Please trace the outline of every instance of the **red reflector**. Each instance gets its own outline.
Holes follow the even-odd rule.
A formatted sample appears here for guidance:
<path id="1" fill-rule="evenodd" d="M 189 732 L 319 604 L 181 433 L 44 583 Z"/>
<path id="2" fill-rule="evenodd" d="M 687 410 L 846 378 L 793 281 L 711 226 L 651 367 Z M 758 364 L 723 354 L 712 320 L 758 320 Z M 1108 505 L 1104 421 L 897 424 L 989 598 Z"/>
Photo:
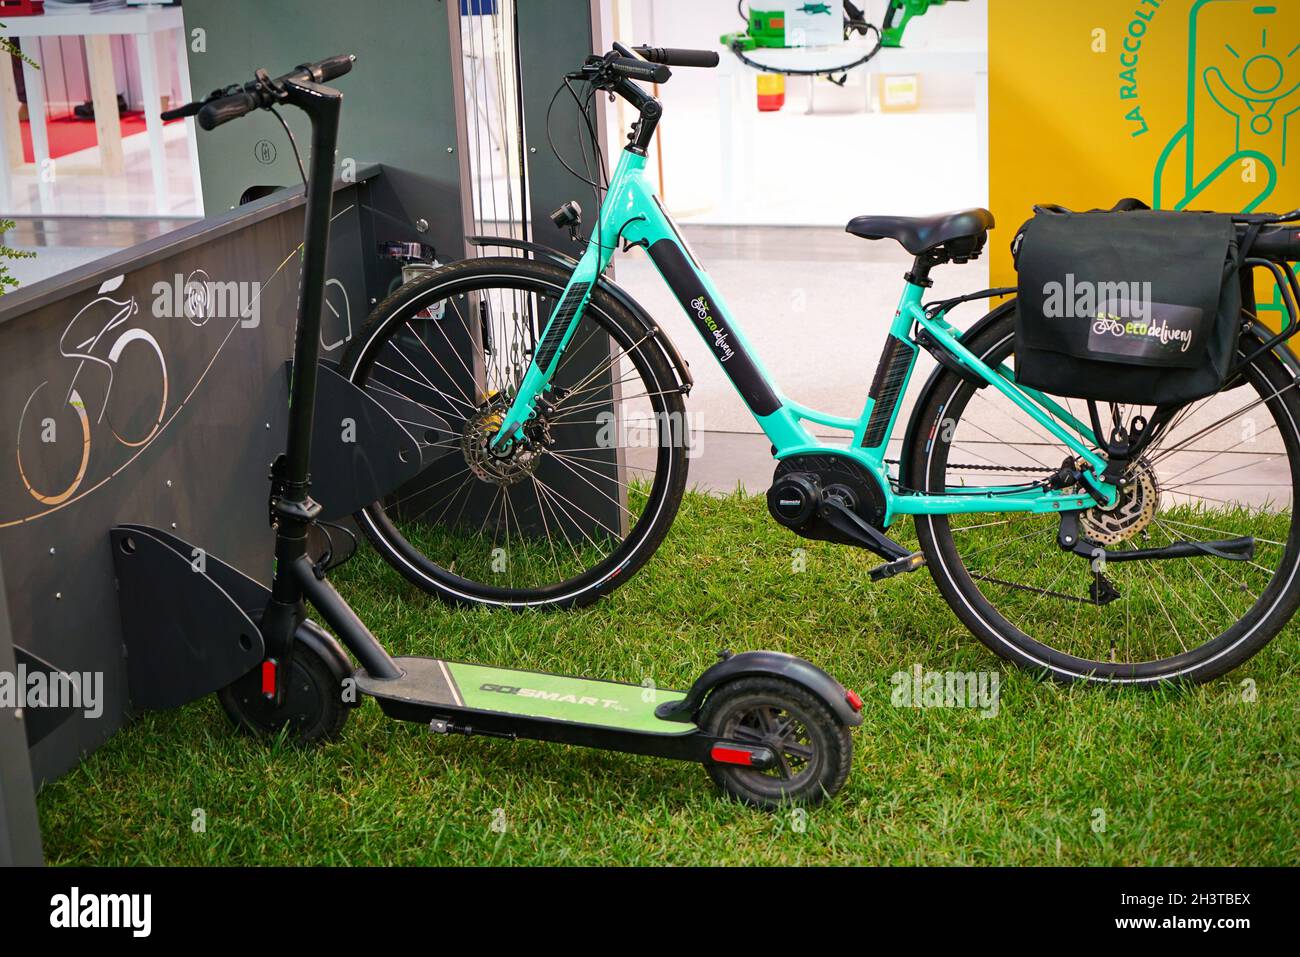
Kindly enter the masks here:
<path id="1" fill-rule="evenodd" d="M 753 756 L 750 751 L 742 749 L 716 745 L 712 748 L 711 756 L 716 762 L 749 766 L 753 766 Z"/>
<path id="2" fill-rule="evenodd" d="M 850 689 L 846 691 L 846 700 L 855 712 L 860 712 L 863 706 L 863 702 L 860 696 L 854 691 Z"/>
<path id="3" fill-rule="evenodd" d="M 274 694 L 276 689 L 276 663 L 272 660 L 265 660 L 262 664 L 262 690 L 263 694 L 270 695 Z"/>

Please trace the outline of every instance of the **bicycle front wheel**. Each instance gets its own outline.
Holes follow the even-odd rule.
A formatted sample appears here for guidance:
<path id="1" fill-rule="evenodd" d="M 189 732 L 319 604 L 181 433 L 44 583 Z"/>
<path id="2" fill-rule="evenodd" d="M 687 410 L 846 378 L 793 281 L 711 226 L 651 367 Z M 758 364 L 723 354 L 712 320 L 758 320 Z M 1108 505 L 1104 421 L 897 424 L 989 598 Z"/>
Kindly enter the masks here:
<path id="1" fill-rule="evenodd" d="M 1132 684 L 1211 680 L 1244 662 L 1280 631 L 1299 605 L 1297 530 L 1293 507 L 1300 478 L 1300 402 L 1295 379 L 1271 351 L 1253 360 L 1231 388 L 1181 408 L 1129 469 L 1119 503 L 1110 510 L 1094 508 L 1080 514 L 1079 531 L 1106 554 L 1155 550 L 1181 541 L 1214 542 L 1248 537 L 1254 540 L 1253 556 L 1201 553 L 1193 557 L 1124 561 L 1089 559 L 1059 548 L 1060 514 L 990 513 L 917 517 L 918 536 L 936 584 L 964 624 L 1002 658 L 1060 679 Z M 907 451 L 904 481 L 924 492 L 987 490 L 990 495 L 1043 480 L 1072 459 L 1071 452 L 997 390 L 976 387 L 950 371 L 942 373 L 913 433 L 934 436 Z M 1009 311 L 974 335 L 968 345 L 987 365 L 1014 364 L 1014 313 Z M 1153 408 L 1101 406 L 1103 422 L 1153 414 Z M 1083 423 L 1091 418 L 1085 402 L 1060 397 L 1056 401 Z M 1260 342 L 1249 332 L 1242 337 L 1242 358 Z"/>
<path id="2" fill-rule="evenodd" d="M 531 360 L 534 347 L 563 292 L 569 273 L 552 264 L 517 258 L 485 258 L 446 266 L 402 287 L 377 307 L 343 360 L 342 373 L 391 407 L 395 398 L 436 415 L 448 428 L 406 421 L 432 462 L 406 485 L 355 515 L 358 523 L 383 557 L 413 583 L 451 602 L 515 608 L 577 606 L 593 601 L 628 579 L 653 553 L 671 525 L 685 488 L 687 439 L 683 400 L 670 365 L 657 342 L 625 308 L 603 290 L 596 290 L 562 357 L 538 415 L 524 427 L 529 439 L 502 456 L 490 446 Z"/>

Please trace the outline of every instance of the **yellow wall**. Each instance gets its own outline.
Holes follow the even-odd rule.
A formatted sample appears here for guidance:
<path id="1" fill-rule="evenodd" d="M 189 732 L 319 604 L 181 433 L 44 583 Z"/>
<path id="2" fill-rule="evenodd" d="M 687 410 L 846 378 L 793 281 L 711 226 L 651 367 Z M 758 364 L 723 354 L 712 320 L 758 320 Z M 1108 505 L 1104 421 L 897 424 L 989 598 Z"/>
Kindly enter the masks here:
<path id="1" fill-rule="evenodd" d="M 1008 243 L 1035 203 L 1056 203 L 1075 209 L 1108 208 L 1121 197 L 1133 196 L 1160 208 L 1285 212 L 1300 207 L 1300 0 L 990 0 L 990 194 L 998 224 L 992 255 L 993 285 L 1015 284 Z M 1275 294 L 1261 285 L 1261 306 Z"/>

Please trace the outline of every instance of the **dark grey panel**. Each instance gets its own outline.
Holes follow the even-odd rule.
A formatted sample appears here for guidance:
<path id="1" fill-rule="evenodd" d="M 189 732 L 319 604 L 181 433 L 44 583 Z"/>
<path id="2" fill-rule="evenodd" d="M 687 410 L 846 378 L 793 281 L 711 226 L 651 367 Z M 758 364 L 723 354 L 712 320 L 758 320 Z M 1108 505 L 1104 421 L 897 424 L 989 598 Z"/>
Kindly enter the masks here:
<path id="1" fill-rule="evenodd" d="M 224 216 L 195 225 L 5 297 L 0 312 L 0 449 L 0 553 L 5 565 L 14 644 L 65 671 L 102 673 L 105 711 L 96 719 L 78 712 L 31 748 L 32 769 L 38 780 L 57 776 L 119 729 L 128 713 L 128 685 L 108 530 L 118 524 L 139 523 L 174 532 L 264 582 L 269 580 L 272 538 L 267 523 L 268 465 L 283 446 L 286 419 L 283 362 L 291 354 L 303 212 L 300 195 L 279 194 Z M 364 312 L 363 257 L 358 238 L 358 189 L 355 184 L 339 191 L 330 270 L 335 311 L 326 311 L 322 338 L 338 356 L 347 337 L 348 300 L 354 326 Z M 226 286 L 247 309 L 247 320 L 216 294 L 197 313 L 175 295 L 177 284 L 200 275 Z"/>
<path id="2" fill-rule="evenodd" d="M 342 0 L 187 0 L 184 7 L 187 30 L 203 29 L 207 52 L 189 51 L 192 86 L 196 95 L 250 78 L 257 67 L 278 75 L 300 63 L 346 52 L 359 57 L 352 72 L 332 84 L 345 94 L 339 145 L 340 163 L 375 161 L 386 167 L 382 221 L 376 225 L 380 240 L 429 241 L 446 258 L 462 257 L 464 228 L 461 212 L 461 151 L 457 145 L 451 47 L 449 42 L 447 5 L 439 0 L 385 0 L 381 3 Z M 198 137 L 205 210 L 210 217 L 235 204 L 247 186 L 300 182 L 293 156 L 279 123 L 270 114 L 258 113 Z M 308 122 L 296 110 L 283 111 L 304 153 L 310 140 Z M 431 226 L 426 234 L 417 233 L 413 224 L 423 217 Z"/>
<path id="3" fill-rule="evenodd" d="M 0 708 L 0 866 L 33 865 L 42 863 L 41 842 L 23 717 L 13 709 Z M 0 574 L 0 673 L 17 675 L 2 574 Z"/>
<path id="4" fill-rule="evenodd" d="M 553 153 L 547 141 L 547 111 L 550 100 L 566 74 L 580 67 L 601 41 L 594 0 L 549 0 L 543 3 L 518 3 L 519 67 L 522 72 L 522 108 L 525 118 L 525 136 L 528 152 L 529 201 L 533 240 L 579 257 L 584 245 L 570 239 L 566 230 L 560 230 L 549 220 L 549 214 L 567 200 L 578 200 L 584 211 L 584 230 L 592 229 L 597 211 L 592 189 L 568 172 Z M 562 91 L 550 116 L 550 137 L 573 167 L 580 170 L 578 144 L 580 134 L 590 149 L 590 141 L 578 109 L 566 91 Z M 603 144 L 604 110 L 599 95 L 590 115 Z M 618 156 L 606 157 L 611 173 Z"/>

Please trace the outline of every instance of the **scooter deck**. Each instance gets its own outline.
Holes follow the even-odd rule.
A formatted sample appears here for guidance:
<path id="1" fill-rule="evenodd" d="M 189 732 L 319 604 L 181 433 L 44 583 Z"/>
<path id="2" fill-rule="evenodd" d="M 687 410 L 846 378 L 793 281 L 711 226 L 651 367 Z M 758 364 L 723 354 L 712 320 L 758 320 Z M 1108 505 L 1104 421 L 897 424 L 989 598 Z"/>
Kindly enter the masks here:
<path id="1" fill-rule="evenodd" d="M 631 752 L 698 760 L 708 751 L 708 740 L 693 723 L 666 721 L 654 716 L 657 705 L 684 698 L 686 693 L 632 684 L 420 657 L 403 657 L 395 659 L 403 677 L 391 680 L 375 679 L 362 669 L 355 676 L 359 690 L 376 699 L 386 714 L 399 719 L 434 723 L 435 730 L 557 741 Z"/>

